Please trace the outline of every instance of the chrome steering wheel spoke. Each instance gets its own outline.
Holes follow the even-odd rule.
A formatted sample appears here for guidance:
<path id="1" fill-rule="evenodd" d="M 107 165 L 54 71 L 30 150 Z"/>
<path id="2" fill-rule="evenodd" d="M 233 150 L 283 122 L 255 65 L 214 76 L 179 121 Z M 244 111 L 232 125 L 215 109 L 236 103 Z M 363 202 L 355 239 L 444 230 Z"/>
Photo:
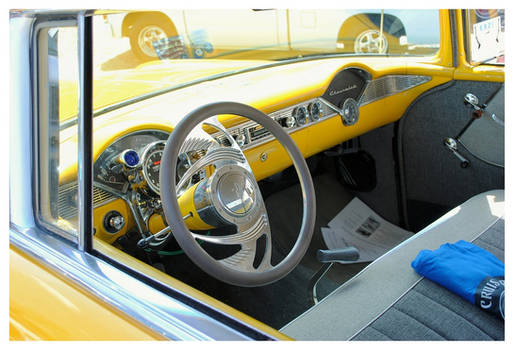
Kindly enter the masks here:
<path id="1" fill-rule="evenodd" d="M 200 240 L 211 243 L 221 245 L 241 245 L 241 249 L 231 256 L 218 261 L 224 264 L 228 265 L 233 268 L 246 271 L 257 271 L 271 268 L 271 257 L 272 245 L 270 228 L 267 215 L 264 211 L 252 225 L 242 225 L 238 226 L 238 232 L 232 235 L 216 236 L 209 236 L 197 234 L 192 234 L 194 238 Z M 254 262 L 257 251 L 257 242 L 264 235 L 266 239 L 266 243 L 262 260 L 257 267 L 254 267 Z"/>
<path id="2" fill-rule="evenodd" d="M 206 149 L 207 153 L 191 166 L 182 176 L 177 185 L 177 191 L 182 190 L 184 186 L 188 184 L 191 177 L 196 173 L 207 166 L 212 165 L 217 168 L 227 164 L 237 164 L 248 170 L 251 174 L 251 168 L 242 150 L 225 128 L 219 121 L 217 116 L 212 116 L 202 123 L 196 126 L 187 137 L 181 148 L 180 153 L 202 149 Z M 211 135 L 203 130 L 202 125 L 207 125 L 213 127 L 224 134 L 230 142 L 230 147 L 223 146 Z"/>
<path id="3" fill-rule="evenodd" d="M 270 261 L 262 262 L 259 266 L 271 267 L 271 240 L 269 222 L 263 198 L 249 164 L 242 150 L 225 128 L 218 120 L 216 116 L 212 116 L 200 124 L 211 126 L 224 134 L 230 142 L 230 146 L 214 146 L 186 172 L 177 186 L 178 190 L 188 181 L 188 177 L 207 165 L 212 165 L 216 168 L 215 175 L 216 179 L 211 183 L 211 190 L 217 193 L 217 198 L 213 202 L 217 212 L 221 214 L 226 221 L 237 227 L 237 233 L 224 236 L 208 236 L 192 233 L 193 238 L 220 245 L 241 245 L 241 250 L 230 257 L 219 261 L 224 264 L 234 264 L 236 260 L 244 270 L 258 270 L 253 267 L 257 246 L 257 241 L 261 236 L 266 235 L 266 249 L 264 255 Z"/>

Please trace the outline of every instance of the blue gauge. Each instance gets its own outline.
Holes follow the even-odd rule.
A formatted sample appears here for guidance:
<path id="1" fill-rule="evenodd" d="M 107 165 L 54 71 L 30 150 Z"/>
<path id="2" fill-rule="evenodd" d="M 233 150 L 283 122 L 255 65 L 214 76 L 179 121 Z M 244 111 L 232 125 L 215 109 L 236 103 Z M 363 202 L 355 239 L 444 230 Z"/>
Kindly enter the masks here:
<path id="1" fill-rule="evenodd" d="M 134 167 L 138 165 L 140 160 L 138 153 L 134 150 L 131 149 L 127 149 L 120 154 L 119 159 L 120 162 L 128 167 Z"/>

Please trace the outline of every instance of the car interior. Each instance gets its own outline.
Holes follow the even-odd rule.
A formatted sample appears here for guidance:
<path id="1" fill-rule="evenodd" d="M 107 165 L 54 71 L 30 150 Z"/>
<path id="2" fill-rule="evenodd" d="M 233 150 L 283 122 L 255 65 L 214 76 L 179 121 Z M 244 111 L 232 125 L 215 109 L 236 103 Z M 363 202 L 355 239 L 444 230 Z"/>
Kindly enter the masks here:
<path id="1" fill-rule="evenodd" d="M 147 62 L 134 69 L 106 70 L 94 78 L 98 109 L 94 110 L 92 158 L 94 250 L 119 264 L 180 290 L 192 289 L 207 302 L 216 301 L 282 333 L 298 340 L 504 339 L 503 320 L 482 311 L 413 271 L 411 263 L 419 252 L 463 239 L 475 243 L 504 261 L 504 72 L 492 63 L 484 73 L 463 69 L 456 52 L 466 43 L 461 34 L 447 32 L 447 23 L 465 23 L 466 18 L 450 16 L 449 11 L 440 11 L 439 47 L 436 54 L 295 56 L 295 60 L 242 60 L 232 63 L 229 57 L 182 60 L 189 68 L 172 59 Z M 55 135 L 40 135 L 40 142 L 50 150 L 48 172 L 57 190 L 48 192 L 49 215 L 61 231 L 75 231 L 78 224 L 77 143 L 78 124 L 73 118 L 62 119 L 71 91 L 60 87 L 60 128 Z M 352 244 L 335 248 L 324 234 L 341 212 L 354 205 L 356 198 L 374 214 L 359 239 L 364 240 L 387 227 L 403 236 L 381 250 L 378 258 L 363 259 L 368 251 Z M 107 91 L 119 95 L 121 103 L 105 104 Z M 151 89 L 142 94 L 140 83 L 154 82 Z M 59 140 L 58 147 L 46 142 L 53 136 Z"/>

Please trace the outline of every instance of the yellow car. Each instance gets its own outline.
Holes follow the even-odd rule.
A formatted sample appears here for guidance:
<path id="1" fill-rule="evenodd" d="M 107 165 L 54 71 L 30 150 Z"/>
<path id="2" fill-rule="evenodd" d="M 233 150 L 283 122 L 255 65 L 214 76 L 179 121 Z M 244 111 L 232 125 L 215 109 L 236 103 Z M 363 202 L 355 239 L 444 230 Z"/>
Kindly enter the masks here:
<path id="1" fill-rule="evenodd" d="M 130 42 L 111 33 L 108 19 L 134 12 L 83 10 L 10 10 L 11 97 L 10 122 L 10 285 L 9 322 L 10 340 L 504 340 L 504 318 L 486 311 L 491 294 L 477 294 L 475 306 L 412 268 L 418 252 L 465 240 L 482 248 L 504 264 L 504 10 L 397 10 L 401 23 L 423 23 L 425 39 L 410 38 L 406 49 L 351 53 L 338 49 L 324 51 L 303 41 L 301 50 L 284 50 L 283 44 L 262 48 L 246 44 L 223 56 L 196 58 L 183 54 L 189 46 L 174 35 L 151 39 L 156 56 L 144 65 L 134 60 Z M 371 21 L 379 23 L 378 34 L 391 42 L 391 32 L 384 32 L 384 23 L 392 24 L 388 13 L 374 9 Z M 231 22 L 216 22 L 227 41 L 241 33 Z"/>

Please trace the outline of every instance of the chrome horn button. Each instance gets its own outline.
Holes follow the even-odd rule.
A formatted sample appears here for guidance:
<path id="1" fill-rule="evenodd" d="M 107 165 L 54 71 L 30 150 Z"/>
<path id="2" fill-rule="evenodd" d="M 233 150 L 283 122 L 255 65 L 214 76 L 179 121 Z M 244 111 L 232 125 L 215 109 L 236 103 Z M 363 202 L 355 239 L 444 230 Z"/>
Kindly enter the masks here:
<path id="1" fill-rule="evenodd" d="M 204 184 L 200 184 L 195 191 L 194 197 L 195 201 L 195 207 L 202 220 L 210 225 L 217 227 L 224 225 L 236 225 L 243 228 L 255 222 L 261 214 L 265 214 L 265 210 L 257 183 L 253 178 L 251 173 L 243 167 L 237 164 L 226 164 L 217 169 L 214 173 Z"/>
<path id="2" fill-rule="evenodd" d="M 225 209 L 234 214 L 239 215 L 245 215 L 253 208 L 256 198 L 255 188 L 252 182 L 241 172 L 229 172 L 220 177 L 217 186 L 217 195 L 220 202 L 223 205 Z"/>

